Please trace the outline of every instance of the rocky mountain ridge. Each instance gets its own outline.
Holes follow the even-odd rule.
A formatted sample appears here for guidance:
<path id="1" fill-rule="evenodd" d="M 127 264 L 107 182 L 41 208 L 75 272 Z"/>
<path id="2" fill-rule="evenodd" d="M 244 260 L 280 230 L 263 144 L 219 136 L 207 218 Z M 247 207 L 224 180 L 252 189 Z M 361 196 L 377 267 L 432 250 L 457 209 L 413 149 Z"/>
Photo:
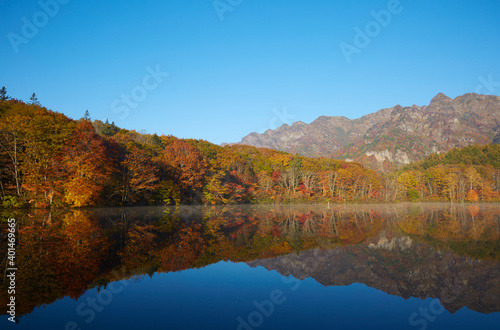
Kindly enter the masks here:
<path id="1" fill-rule="evenodd" d="M 499 268 L 498 262 L 491 260 L 480 260 L 457 255 L 450 251 L 438 251 L 425 244 L 414 241 L 408 237 L 401 236 L 389 238 L 381 237 L 376 242 L 354 246 L 346 246 L 333 249 L 314 249 L 267 259 L 263 259 L 246 262 L 252 267 L 262 266 L 268 270 L 275 270 L 285 276 L 291 275 L 298 279 L 312 278 L 322 285 L 329 286 L 344 286 L 356 283 L 362 283 L 368 286 L 406 299 L 413 297 L 424 299 L 429 297 L 438 298 L 443 306 L 452 313 L 465 306 L 472 310 L 483 313 L 499 312 L 500 308 L 498 297 L 500 293 Z"/>
<path id="2" fill-rule="evenodd" d="M 404 107 L 398 105 L 375 112 L 353 120 L 343 117 L 321 116 L 310 124 L 299 122 L 289 125 L 285 124 L 274 130 L 268 130 L 262 134 L 252 133 L 243 138 L 240 143 L 257 147 L 270 148 L 311 157 L 329 157 L 362 162 L 378 169 L 386 170 L 419 160 L 432 153 L 441 152 L 474 144 L 491 144 L 499 134 L 500 110 L 500 97 L 492 95 L 466 94 L 452 99 L 439 92 L 431 101 L 429 105 Z"/>

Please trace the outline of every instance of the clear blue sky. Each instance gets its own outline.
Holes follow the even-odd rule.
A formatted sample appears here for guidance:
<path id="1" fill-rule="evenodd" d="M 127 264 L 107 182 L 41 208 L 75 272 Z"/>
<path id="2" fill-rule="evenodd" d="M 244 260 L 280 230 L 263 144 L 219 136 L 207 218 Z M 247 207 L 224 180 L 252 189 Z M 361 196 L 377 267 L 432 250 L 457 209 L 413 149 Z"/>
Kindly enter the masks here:
<path id="1" fill-rule="evenodd" d="M 57 11 L 52 5 L 47 8 L 52 16 L 45 13 L 37 1 L 0 0 L 0 86 L 6 86 L 9 95 L 27 101 L 34 91 L 44 106 L 77 119 L 88 109 L 93 119 L 111 120 L 121 127 L 187 138 L 200 138 L 216 143 L 238 141 L 248 133 L 276 127 L 284 122 L 301 121 L 309 123 L 321 115 L 341 115 L 356 118 L 379 109 L 396 105 L 426 105 L 440 91 L 451 97 L 478 90 L 481 79 L 490 77 L 495 84 L 479 89 L 482 94 L 500 94 L 500 57 L 500 0 L 474 1 L 401 0 L 386 26 L 373 24 L 374 18 L 369 12 L 386 10 L 392 1 L 266 0 L 219 0 L 233 10 L 218 13 L 212 0 L 118 1 L 62 1 Z M 368 27 L 372 36 L 368 45 L 360 44 L 348 63 L 340 47 L 342 42 L 355 47 L 356 26 L 362 30 Z M 148 67 L 154 71 L 158 67 L 169 76 L 148 77 Z M 134 108 L 120 97 L 136 92 Z M 39 26 L 35 32 L 28 27 L 35 22 Z"/>

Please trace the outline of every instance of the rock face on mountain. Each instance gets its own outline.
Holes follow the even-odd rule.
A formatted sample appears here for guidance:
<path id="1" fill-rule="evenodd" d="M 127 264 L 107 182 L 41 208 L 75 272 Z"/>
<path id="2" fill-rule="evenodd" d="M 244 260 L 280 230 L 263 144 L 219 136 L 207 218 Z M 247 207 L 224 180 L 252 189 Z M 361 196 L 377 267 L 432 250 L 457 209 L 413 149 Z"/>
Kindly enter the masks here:
<path id="1" fill-rule="evenodd" d="M 256 260 L 246 263 L 253 267 L 262 266 L 268 270 L 275 270 L 285 276 L 291 275 L 298 279 L 312 278 L 321 284 L 327 286 L 343 286 L 355 283 L 362 283 L 368 286 L 406 299 L 413 297 L 424 299 L 429 297 L 438 298 L 443 306 L 450 312 L 454 312 L 465 306 L 474 311 L 488 313 L 500 311 L 499 297 L 500 293 L 500 270 L 498 262 L 489 259 L 481 260 L 457 255 L 450 251 L 438 251 L 426 244 L 416 242 L 407 237 L 400 236 L 389 239 L 382 237 L 376 242 L 366 245 L 348 246 L 332 249 L 316 249 L 280 256 L 275 258 Z"/>
<path id="2" fill-rule="evenodd" d="M 307 156 L 320 157 L 320 156 L 359 161 L 383 169 L 384 163 L 389 163 L 397 167 L 422 158 L 434 152 L 446 152 L 453 148 L 471 145 L 492 143 L 499 132 L 500 114 L 500 97 L 490 95 L 468 94 L 452 99 L 440 93 L 432 99 L 428 106 L 419 106 L 403 107 L 399 105 L 352 120 L 345 117 L 333 117 L 321 116 L 309 125 L 299 121 L 290 126 L 285 124 L 275 130 L 268 130 L 262 134 L 252 133 L 242 139 L 241 144 L 275 149 Z"/>

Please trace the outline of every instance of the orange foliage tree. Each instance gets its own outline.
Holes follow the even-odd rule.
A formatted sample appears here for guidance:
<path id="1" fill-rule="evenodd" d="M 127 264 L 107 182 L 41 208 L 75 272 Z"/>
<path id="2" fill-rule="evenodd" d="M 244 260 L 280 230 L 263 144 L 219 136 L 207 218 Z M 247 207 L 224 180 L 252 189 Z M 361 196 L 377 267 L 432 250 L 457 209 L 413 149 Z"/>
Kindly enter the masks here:
<path id="1" fill-rule="evenodd" d="M 112 170 L 110 160 L 107 156 L 106 149 L 101 137 L 95 133 L 94 128 L 89 121 L 81 121 L 77 126 L 71 137 L 66 144 L 63 160 L 64 167 L 67 173 L 67 178 L 64 185 L 65 191 L 65 201 L 70 205 L 79 207 L 92 205 L 96 203 L 103 189 L 104 182 L 110 178 Z"/>
<path id="2" fill-rule="evenodd" d="M 197 148 L 186 142 L 181 140 L 175 140 L 165 148 L 163 153 L 164 157 L 163 161 L 169 168 L 174 179 L 180 188 L 181 198 L 184 201 L 191 201 L 195 196 L 196 192 L 200 192 L 204 184 L 204 175 L 207 169 L 207 163 L 201 153 Z"/>

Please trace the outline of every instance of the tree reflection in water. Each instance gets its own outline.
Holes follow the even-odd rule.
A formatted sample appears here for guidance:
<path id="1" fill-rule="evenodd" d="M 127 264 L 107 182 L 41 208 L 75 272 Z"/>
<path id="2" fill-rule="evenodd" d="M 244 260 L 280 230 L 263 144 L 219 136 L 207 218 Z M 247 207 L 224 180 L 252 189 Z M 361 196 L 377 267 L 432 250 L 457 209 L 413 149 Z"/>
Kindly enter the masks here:
<path id="1" fill-rule="evenodd" d="M 143 208 L 77 210 L 53 212 L 38 210 L 28 213 L 4 214 L 2 218 L 15 217 L 19 226 L 19 241 L 16 259 L 18 275 L 17 311 L 19 315 L 28 314 L 37 306 L 51 303 L 65 295 L 76 299 L 88 289 L 105 286 L 111 282 L 139 275 L 178 271 L 205 266 L 221 261 L 246 262 L 253 267 L 259 265 L 300 279 L 312 277 L 323 285 L 346 285 L 356 282 L 362 283 L 402 297 L 438 298 L 447 309 L 453 312 L 464 306 L 482 313 L 500 311 L 500 271 L 499 267 L 500 245 L 500 206 L 495 204 L 473 205 L 428 204 L 416 205 L 349 205 L 330 208 L 309 205 Z M 6 304 L 8 298 L 5 281 L 0 289 L 0 304 Z M 1 241 L 6 242 L 7 223 L 2 221 Z M 6 243 L 0 247 L 3 256 L 7 254 Z M 6 269 L 5 256 L 0 267 Z"/>

